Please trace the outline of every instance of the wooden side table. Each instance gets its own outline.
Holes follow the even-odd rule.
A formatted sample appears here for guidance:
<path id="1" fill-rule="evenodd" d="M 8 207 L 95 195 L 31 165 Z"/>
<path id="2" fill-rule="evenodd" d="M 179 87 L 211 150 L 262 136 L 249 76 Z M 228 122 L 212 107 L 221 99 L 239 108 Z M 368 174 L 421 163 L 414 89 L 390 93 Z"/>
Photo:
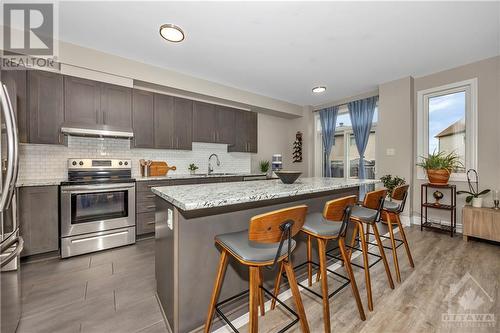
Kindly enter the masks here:
<path id="1" fill-rule="evenodd" d="M 464 241 L 468 241 L 468 237 L 473 237 L 500 242 L 500 210 L 497 210 L 489 208 L 475 208 L 471 206 L 464 206 L 462 212 L 463 234 Z"/>

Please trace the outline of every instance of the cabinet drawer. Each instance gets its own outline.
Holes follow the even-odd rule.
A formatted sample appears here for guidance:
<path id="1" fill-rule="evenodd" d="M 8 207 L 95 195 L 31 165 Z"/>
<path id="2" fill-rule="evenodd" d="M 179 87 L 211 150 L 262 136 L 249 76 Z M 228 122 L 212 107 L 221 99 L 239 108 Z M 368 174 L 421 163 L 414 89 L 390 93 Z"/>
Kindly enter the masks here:
<path id="1" fill-rule="evenodd" d="M 136 193 L 136 198 L 137 202 L 150 202 L 154 203 L 155 197 L 156 195 L 150 191 L 148 192 L 140 192 Z"/>
<path id="2" fill-rule="evenodd" d="M 149 213 L 140 213 L 136 215 L 137 233 L 137 235 L 139 235 L 156 232 L 155 231 L 155 215 L 154 211 Z"/>
<path id="3" fill-rule="evenodd" d="M 172 185 L 172 181 L 170 180 L 166 180 L 164 181 L 141 181 L 136 183 L 136 192 L 151 192 L 151 188 L 154 187 L 165 186 Z"/>
<path id="4" fill-rule="evenodd" d="M 138 213 L 155 212 L 156 208 L 156 206 L 154 200 L 152 201 L 137 202 L 136 207 L 137 214 Z"/>

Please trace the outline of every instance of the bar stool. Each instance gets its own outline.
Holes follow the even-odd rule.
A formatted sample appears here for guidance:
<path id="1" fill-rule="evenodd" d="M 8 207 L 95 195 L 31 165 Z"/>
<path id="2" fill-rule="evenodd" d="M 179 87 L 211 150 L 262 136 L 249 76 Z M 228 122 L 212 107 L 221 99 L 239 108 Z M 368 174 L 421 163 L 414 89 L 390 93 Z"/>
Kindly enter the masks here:
<path id="1" fill-rule="evenodd" d="M 351 258 L 353 250 L 360 250 L 354 247 L 354 244 L 357 239 L 356 232 L 360 241 L 363 258 L 368 304 L 368 309 L 373 312 L 373 304 L 371 284 L 370 269 L 371 266 L 368 260 L 368 254 L 374 254 L 369 252 L 368 251 L 368 237 L 370 234 L 370 226 L 372 227 L 378 249 L 380 253 L 380 258 L 384 265 L 390 289 L 394 289 L 394 285 L 393 281 L 378 229 L 377 224 L 376 224 L 380 219 L 382 209 L 387 192 L 386 188 L 366 193 L 362 206 L 353 206 L 351 214 L 351 220 L 356 223 L 355 228 L 349 249 L 349 258 Z M 365 233 L 364 226 L 366 224 L 366 231 Z"/>
<path id="2" fill-rule="evenodd" d="M 383 211 L 386 213 L 389 232 L 390 237 L 382 236 L 383 237 L 391 240 L 391 246 L 383 246 L 386 248 L 392 250 L 393 257 L 396 274 L 396 279 L 400 284 L 401 280 L 398 258 L 397 255 L 397 248 L 403 244 L 405 245 L 406 253 L 411 267 L 414 268 L 414 264 L 407 239 L 399 215 L 403 212 L 408 193 L 409 185 L 402 185 L 393 189 L 392 196 L 391 194 L 392 199 L 399 201 L 399 203 L 392 201 L 384 201 Z M 397 225 L 402 238 L 402 240 L 394 237 L 393 226 L 394 222 Z"/>
<path id="3" fill-rule="evenodd" d="M 321 281 L 322 294 L 319 294 L 305 286 L 299 283 L 300 286 L 319 297 L 323 299 L 323 310 L 324 328 L 325 332 L 331 332 L 330 316 L 329 299 L 347 285 L 350 284 L 358 309 L 360 317 L 363 321 L 366 320 L 364 311 L 350 262 L 348 259 L 345 244 L 345 239 L 351 214 L 351 208 L 356 202 L 356 196 L 349 196 L 326 202 L 322 213 L 312 213 L 307 215 L 306 220 L 301 231 L 307 235 L 307 261 L 295 267 L 296 268 L 306 265 L 308 266 L 308 286 L 312 287 L 312 266 L 320 267 L 316 277 L 322 276 Z M 326 245 L 329 240 L 338 240 L 338 247 L 342 257 L 345 261 L 344 267 L 349 278 L 347 278 L 333 271 L 327 269 L 326 256 Z M 348 281 L 331 294 L 329 294 L 328 287 L 327 271 L 346 280 Z M 312 261 L 312 238 L 316 239 L 318 243 L 319 261 L 319 265 Z M 275 281 L 274 295 L 278 296 L 281 280 L 281 269 Z M 271 309 L 274 308 L 275 302 L 273 298 Z"/>
<path id="4" fill-rule="evenodd" d="M 283 332 L 300 320 L 302 332 L 309 333 L 309 328 L 290 258 L 291 253 L 297 244 L 292 238 L 297 234 L 304 223 L 307 211 L 307 205 L 297 206 L 274 211 L 252 217 L 249 224 L 249 230 L 219 235 L 215 237 L 215 241 L 222 249 L 218 270 L 209 306 L 204 332 L 208 333 L 211 327 L 214 313 L 216 311 L 221 314 L 217 307 L 227 301 L 217 302 L 227 266 L 229 257 L 233 257 L 241 264 L 249 267 L 249 333 L 258 333 L 258 308 L 260 304 L 261 315 L 264 315 L 263 291 L 273 299 L 273 294 L 264 288 L 261 270 L 264 266 L 275 266 L 280 264 L 284 268 L 290 284 L 290 288 L 294 299 L 298 314 L 294 312 L 278 299 L 277 301 L 298 318 L 279 332 Z M 220 317 L 229 324 L 233 330 L 237 331 L 225 317 Z"/>

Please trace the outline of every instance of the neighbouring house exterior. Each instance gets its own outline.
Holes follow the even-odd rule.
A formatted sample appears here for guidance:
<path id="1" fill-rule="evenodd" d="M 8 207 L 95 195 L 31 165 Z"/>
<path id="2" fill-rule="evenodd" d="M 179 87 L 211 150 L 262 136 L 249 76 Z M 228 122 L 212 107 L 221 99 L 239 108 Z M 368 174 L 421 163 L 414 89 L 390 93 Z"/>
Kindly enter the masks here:
<path id="1" fill-rule="evenodd" d="M 444 152 L 448 153 L 454 151 L 458 154 L 462 163 L 465 161 L 465 143 L 466 133 L 465 118 L 462 118 L 449 126 L 443 130 L 434 137 L 439 140 L 438 146 L 438 150 Z"/>

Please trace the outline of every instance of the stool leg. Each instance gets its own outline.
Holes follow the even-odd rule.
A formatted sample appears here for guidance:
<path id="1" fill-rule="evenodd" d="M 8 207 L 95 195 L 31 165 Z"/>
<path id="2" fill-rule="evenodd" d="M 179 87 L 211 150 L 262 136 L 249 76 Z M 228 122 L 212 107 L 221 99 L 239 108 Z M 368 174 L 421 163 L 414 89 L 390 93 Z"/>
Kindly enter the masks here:
<path id="1" fill-rule="evenodd" d="M 317 240 L 318 242 L 319 260 L 321 276 L 321 284 L 323 304 L 323 309 L 324 331 L 326 332 L 330 332 L 330 316 L 329 301 L 328 282 L 326 266 L 326 241 L 322 239 L 318 238 Z"/>
<path id="2" fill-rule="evenodd" d="M 249 333 L 258 333 L 258 315 L 259 293 L 259 271 L 258 267 L 254 266 L 249 266 L 249 281 L 250 285 L 249 296 Z"/>
<path id="3" fill-rule="evenodd" d="M 395 270 L 396 272 L 396 279 L 399 284 L 401 280 L 399 265 L 397 254 L 397 249 L 394 235 L 392 222 L 393 218 L 394 215 L 392 213 L 388 213 L 386 214 L 387 218 L 387 222 L 391 241 L 392 252 Z"/>
<path id="4" fill-rule="evenodd" d="M 350 247 L 348 251 L 349 262 L 350 260 L 351 262 L 352 255 L 352 251 L 353 253 L 352 247 L 354 247 L 356 241 L 356 237 L 358 233 L 358 224 L 359 223 L 355 222 L 353 231 L 352 236 L 351 242 L 350 243 Z"/>
<path id="5" fill-rule="evenodd" d="M 260 315 L 263 316 L 265 315 L 264 298 L 264 292 L 262 288 L 260 287 L 263 287 L 263 281 L 262 268 L 260 267 L 258 268 L 259 278 L 259 301 L 260 311 Z"/>
<path id="6" fill-rule="evenodd" d="M 352 291 L 354 298 L 355 298 L 361 320 L 365 321 L 366 318 L 361 300 L 355 279 L 355 277 L 353 273 L 351 264 L 346 252 L 345 246 L 345 242 L 344 238 L 340 238 L 338 242 L 341 255 L 344 261 L 344 267 L 349 278 Z"/>
<path id="7" fill-rule="evenodd" d="M 204 332 L 206 333 L 210 332 L 210 330 L 216 305 L 221 287 L 223 279 L 224 278 L 228 262 L 228 254 L 226 250 L 222 250 L 219 263 L 218 271 L 216 277 L 212 294 L 208 310 L 207 318 L 205 324 Z"/>
<path id="8" fill-rule="evenodd" d="M 307 252 L 308 270 L 308 286 L 311 287 L 312 285 L 312 263 L 311 265 L 312 257 L 312 245 L 311 236 L 309 235 L 307 235 Z"/>
<path id="9" fill-rule="evenodd" d="M 365 238 L 363 224 L 362 226 L 361 222 L 357 222 L 358 224 L 358 231 L 359 237 L 361 241 L 362 252 L 364 265 L 365 281 L 367 293 L 368 305 L 368 309 L 373 312 L 373 303 L 371 285 L 371 281 L 369 269 L 368 253 L 368 249 L 367 244 Z"/>
<path id="10" fill-rule="evenodd" d="M 281 262 L 279 271 L 275 278 L 274 285 L 274 296 L 277 298 L 280 290 L 280 287 L 281 279 L 284 267 L 283 264 L 283 262 Z M 276 306 L 276 299 L 273 298 L 271 302 L 271 310 L 274 310 Z"/>
<path id="11" fill-rule="evenodd" d="M 380 237 L 377 225 L 375 223 L 371 226 L 373 226 L 373 228 L 376 240 L 382 260 L 383 261 L 387 276 L 390 288 L 394 290 L 394 285 L 392 277 L 387 260 L 383 246 Z"/>
<path id="12" fill-rule="evenodd" d="M 399 214 L 397 215 L 396 216 L 396 221 L 398 225 L 400 233 L 401 233 L 402 239 L 404 243 L 406 251 L 410 264 L 410 265 L 413 269 L 415 267 L 412 256 L 410 250 L 409 246 L 405 233 L 404 229 L 400 220 Z"/>
<path id="13" fill-rule="evenodd" d="M 300 293 L 295 276 L 293 268 L 288 261 L 284 260 L 283 262 L 289 283 L 292 294 L 294 298 L 299 318 L 301 324 L 302 332 L 304 333 L 308 333 L 310 332 L 305 312 Z"/>

